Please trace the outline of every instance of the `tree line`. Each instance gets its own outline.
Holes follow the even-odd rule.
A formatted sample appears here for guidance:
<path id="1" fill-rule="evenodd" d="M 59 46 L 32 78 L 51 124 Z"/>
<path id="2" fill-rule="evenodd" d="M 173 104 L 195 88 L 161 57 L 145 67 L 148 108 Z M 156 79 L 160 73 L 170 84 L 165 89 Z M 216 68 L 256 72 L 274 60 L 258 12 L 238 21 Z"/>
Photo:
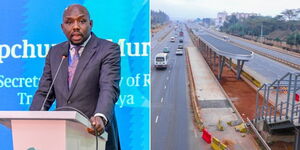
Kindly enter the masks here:
<path id="1" fill-rule="evenodd" d="M 157 11 L 151 10 L 151 25 L 164 24 L 170 20 L 169 16 L 165 13 L 164 12 L 159 10 L 160 11 Z"/>
<path id="2" fill-rule="evenodd" d="M 235 15 L 228 16 L 220 30 L 224 32 L 238 36 L 246 36 L 246 35 L 250 36 L 263 37 L 270 40 L 281 41 L 285 42 L 291 45 L 300 45 L 300 8 L 298 9 L 288 9 L 282 12 L 278 15 L 274 17 L 266 16 L 251 16 L 247 18 L 242 18 L 238 19 Z"/>

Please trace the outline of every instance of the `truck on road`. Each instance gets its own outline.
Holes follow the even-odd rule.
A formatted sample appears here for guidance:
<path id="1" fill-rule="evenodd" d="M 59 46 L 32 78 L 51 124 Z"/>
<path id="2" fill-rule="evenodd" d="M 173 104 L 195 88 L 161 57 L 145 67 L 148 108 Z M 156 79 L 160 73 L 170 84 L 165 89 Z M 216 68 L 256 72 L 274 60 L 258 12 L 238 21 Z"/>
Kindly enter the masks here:
<path id="1" fill-rule="evenodd" d="M 154 67 L 157 69 L 166 69 L 168 65 L 168 54 L 166 53 L 160 53 L 156 54 L 156 55 L 154 59 Z"/>

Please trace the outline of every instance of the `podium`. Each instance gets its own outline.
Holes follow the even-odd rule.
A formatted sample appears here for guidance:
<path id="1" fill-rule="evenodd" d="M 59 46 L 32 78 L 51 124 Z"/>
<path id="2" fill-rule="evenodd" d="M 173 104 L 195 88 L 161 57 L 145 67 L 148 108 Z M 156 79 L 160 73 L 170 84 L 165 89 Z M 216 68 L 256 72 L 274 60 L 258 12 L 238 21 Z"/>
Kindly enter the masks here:
<path id="1" fill-rule="evenodd" d="M 105 150 L 105 146 L 107 139 L 107 132 L 103 133 L 100 137 L 97 138 L 93 135 L 87 132 L 87 128 L 91 128 L 90 121 L 77 112 L 73 111 L 0 111 L 0 123 L 7 127 L 12 129 L 12 133 L 14 150 L 96 150 L 96 138 L 98 142 L 98 150 Z"/>

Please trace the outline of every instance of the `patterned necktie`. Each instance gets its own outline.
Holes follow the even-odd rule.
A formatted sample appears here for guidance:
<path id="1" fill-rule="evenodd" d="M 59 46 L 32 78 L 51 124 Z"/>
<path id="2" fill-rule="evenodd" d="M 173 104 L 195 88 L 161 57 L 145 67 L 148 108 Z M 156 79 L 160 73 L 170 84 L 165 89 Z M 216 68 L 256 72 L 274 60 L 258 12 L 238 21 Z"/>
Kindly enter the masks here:
<path id="1" fill-rule="evenodd" d="M 68 69 L 68 83 L 70 89 L 72 82 L 76 69 L 79 59 L 79 54 L 78 52 L 82 46 L 75 46 L 74 48 L 73 46 L 73 51 L 70 52 L 71 60 L 70 58 Z"/>

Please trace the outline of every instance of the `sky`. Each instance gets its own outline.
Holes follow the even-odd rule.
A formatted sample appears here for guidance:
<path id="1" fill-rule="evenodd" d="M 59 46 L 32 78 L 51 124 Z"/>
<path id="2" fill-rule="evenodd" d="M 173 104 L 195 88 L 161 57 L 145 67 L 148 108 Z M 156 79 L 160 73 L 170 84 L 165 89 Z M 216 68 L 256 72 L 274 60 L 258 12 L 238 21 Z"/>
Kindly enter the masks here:
<path id="1" fill-rule="evenodd" d="M 257 13 L 263 16 L 271 16 L 273 17 L 280 14 L 283 11 L 287 9 L 293 9 L 300 8 L 300 0 L 151 0 L 151 10 L 159 10 L 163 11 L 169 15 L 172 20 L 178 19 L 180 20 L 200 18 L 216 18 L 218 12 L 225 11 L 230 14 L 234 12 Z"/>

